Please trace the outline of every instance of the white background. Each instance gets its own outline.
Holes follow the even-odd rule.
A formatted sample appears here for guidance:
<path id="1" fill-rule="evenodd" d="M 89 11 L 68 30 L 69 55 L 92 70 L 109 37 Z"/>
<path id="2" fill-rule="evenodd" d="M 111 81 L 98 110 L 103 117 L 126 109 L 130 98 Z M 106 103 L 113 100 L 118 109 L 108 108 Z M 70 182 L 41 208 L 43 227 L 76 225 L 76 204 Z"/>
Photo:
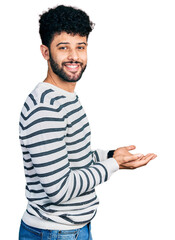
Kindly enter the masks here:
<path id="1" fill-rule="evenodd" d="M 175 2 L 168 0 L 155 0 L 83 1 L 79 0 L 63 1 L 48 0 L 36 1 L 32 0 L 28 1 L 17 0 L 1 2 L 0 11 L 0 30 L 1 90 L 0 94 L 1 114 L 1 146 L 0 203 L 1 239 L 18 239 L 18 232 L 21 218 L 27 203 L 25 197 L 25 181 L 23 167 L 22 156 L 18 138 L 18 124 L 21 108 L 27 96 L 37 83 L 44 80 L 47 70 L 47 65 L 40 52 L 40 40 L 38 32 L 38 15 L 49 8 L 62 3 L 82 8 L 89 14 L 92 21 L 96 23 L 94 31 L 90 34 L 88 52 L 88 68 L 77 86 L 76 90 L 88 116 L 91 125 L 92 135 L 92 148 L 113 149 L 135 143 L 137 149 L 134 153 L 145 153 L 153 152 L 157 154 L 158 158 L 154 160 L 145 167 L 135 170 L 120 170 L 112 176 L 108 182 L 96 188 L 100 201 L 100 205 L 96 216 L 92 223 L 92 231 L 94 240 L 118 239 L 123 240 L 158 240 L 162 239 L 175 240 L 175 234 L 174 229 L 175 211 L 174 205 L 175 201 L 174 189 L 175 179 L 174 175 L 175 161 L 174 147 L 175 133 L 174 123 L 175 119 L 174 108 L 175 98 L 174 93 L 175 67 Z"/>

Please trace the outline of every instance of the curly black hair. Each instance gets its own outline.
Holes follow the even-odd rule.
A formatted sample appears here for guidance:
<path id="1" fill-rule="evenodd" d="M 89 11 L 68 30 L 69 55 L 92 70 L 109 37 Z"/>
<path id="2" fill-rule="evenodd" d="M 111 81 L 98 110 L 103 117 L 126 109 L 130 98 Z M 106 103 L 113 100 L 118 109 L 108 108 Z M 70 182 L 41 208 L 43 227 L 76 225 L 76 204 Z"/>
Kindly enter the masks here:
<path id="1" fill-rule="evenodd" d="M 78 34 L 81 36 L 86 36 L 88 37 L 90 32 L 93 30 L 94 24 L 90 20 L 88 15 L 83 11 L 69 6 L 59 5 L 58 7 L 52 8 L 40 15 L 39 24 L 39 31 L 42 43 L 48 47 L 50 47 L 51 41 L 52 41 L 55 34 L 60 34 L 61 32 L 65 32 L 69 34 L 74 34 L 72 35 Z"/>

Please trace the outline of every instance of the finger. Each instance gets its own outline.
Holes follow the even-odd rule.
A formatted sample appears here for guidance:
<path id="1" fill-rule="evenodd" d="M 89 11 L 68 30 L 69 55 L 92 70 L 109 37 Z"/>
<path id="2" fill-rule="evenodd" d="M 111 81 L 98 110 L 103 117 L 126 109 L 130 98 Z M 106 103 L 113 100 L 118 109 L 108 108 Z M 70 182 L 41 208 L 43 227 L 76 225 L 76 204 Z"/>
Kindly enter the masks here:
<path id="1" fill-rule="evenodd" d="M 151 155 L 150 153 L 146 155 L 142 155 L 139 159 L 140 160 L 144 160 Z"/>
<path id="2" fill-rule="evenodd" d="M 128 151 L 136 149 L 136 146 L 134 145 L 130 145 L 125 147 Z"/>
<path id="3" fill-rule="evenodd" d="M 148 155 L 146 156 L 150 158 L 151 156 L 151 160 L 155 159 L 157 156 L 157 155 L 152 153 L 153 154 L 151 154 Z"/>
<path id="4" fill-rule="evenodd" d="M 154 159 L 158 156 L 157 155 L 149 153 L 149 155 L 148 153 L 145 157 L 143 154 L 139 154 L 142 155 L 137 159 L 132 161 L 128 161 L 128 163 L 131 165 L 128 165 L 128 167 L 135 168 L 146 165 L 149 161 Z M 139 155 L 138 153 L 137 155 Z"/>
<path id="5" fill-rule="evenodd" d="M 122 167 L 128 169 L 134 169 L 147 165 L 149 161 L 150 161 L 156 157 L 158 156 L 154 154 L 149 153 L 151 154 L 147 154 L 146 156 L 142 156 L 140 161 L 140 159 L 137 159 L 133 161 L 129 161 L 123 164 Z"/>
<path id="6" fill-rule="evenodd" d="M 148 154 L 142 158 L 143 160 L 150 159 L 152 160 L 153 159 L 157 157 L 157 155 L 153 153 L 150 153 Z"/>
<path id="7" fill-rule="evenodd" d="M 157 156 L 158 155 L 154 154 L 152 159 L 151 160 L 155 159 Z"/>
<path id="8" fill-rule="evenodd" d="M 132 154 L 134 155 L 126 156 L 124 157 L 124 161 L 127 162 L 133 161 L 137 160 L 143 156 L 142 154 Z"/>
<path id="9" fill-rule="evenodd" d="M 148 154 L 139 161 L 137 162 L 139 163 L 136 163 L 135 167 L 140 167 L 145 165 L 155 157 L 154 154 Z"/>

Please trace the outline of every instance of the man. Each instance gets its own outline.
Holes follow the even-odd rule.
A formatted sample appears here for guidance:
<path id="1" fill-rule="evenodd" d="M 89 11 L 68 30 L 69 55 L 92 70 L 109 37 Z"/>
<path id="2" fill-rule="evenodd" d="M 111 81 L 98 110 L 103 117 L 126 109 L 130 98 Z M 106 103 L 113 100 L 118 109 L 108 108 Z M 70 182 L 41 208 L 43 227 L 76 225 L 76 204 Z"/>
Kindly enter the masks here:
<path id="1" fill-rule="evenodd" d="M 40 16 L 40 34 L 42 42 L 41 49 L 41 53 L 48 63 L 48 73 L 46 79 L 35 88 L 29 95 L 22 110 L 20 120 L 20 138 L 23 154 L 26 182 L 26 196 L 28 200 L 28 205 L 21 222 L 19 237 L 20 240 L 34 239 L 71 239 L 84 240 L 91 239 L 90 223 L 96 213 L 99 202 L 95 192 L 95 187 L 100 184 L 108 180 L 112 174 L 120 168 L 131 169 L 143 166 L 156 157 L 156 154 L 148 154 L 145 156 L 141 154 L 132 154 L 128 151 L 135 149 L 135 146 L 131 146 L 119 148 L 114 151 L 91 150 L 90 141 L 91 132 L 87 118 L 82 106 L 77 96 L 74 91 L 76 83 L 81 77 L 86 67 L 87 61 L 87 44 L 89 33 L 93 30 L 93 25 L 86 13 L 78 9 L 61 5 L 46 12 Z"/>

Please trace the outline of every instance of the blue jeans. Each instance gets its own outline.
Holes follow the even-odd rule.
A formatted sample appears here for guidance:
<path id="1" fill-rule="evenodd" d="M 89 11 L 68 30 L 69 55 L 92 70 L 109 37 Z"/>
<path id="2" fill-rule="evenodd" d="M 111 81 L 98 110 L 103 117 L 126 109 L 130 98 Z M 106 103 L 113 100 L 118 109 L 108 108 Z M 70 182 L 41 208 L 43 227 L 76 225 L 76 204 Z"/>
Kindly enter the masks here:
<path id="1" fill-rule="evenodd" d="M 90 223 L 83 227 L 83 228 L 72 230 L 60 230 L 62 231 L 56 230 L 45 230 L 31 227 L 27 225 L 22 221 L 21 220 L 21 224 L 19 234 L 19 240 L 92 240 L 91 231 L 91 225 Z"/>

